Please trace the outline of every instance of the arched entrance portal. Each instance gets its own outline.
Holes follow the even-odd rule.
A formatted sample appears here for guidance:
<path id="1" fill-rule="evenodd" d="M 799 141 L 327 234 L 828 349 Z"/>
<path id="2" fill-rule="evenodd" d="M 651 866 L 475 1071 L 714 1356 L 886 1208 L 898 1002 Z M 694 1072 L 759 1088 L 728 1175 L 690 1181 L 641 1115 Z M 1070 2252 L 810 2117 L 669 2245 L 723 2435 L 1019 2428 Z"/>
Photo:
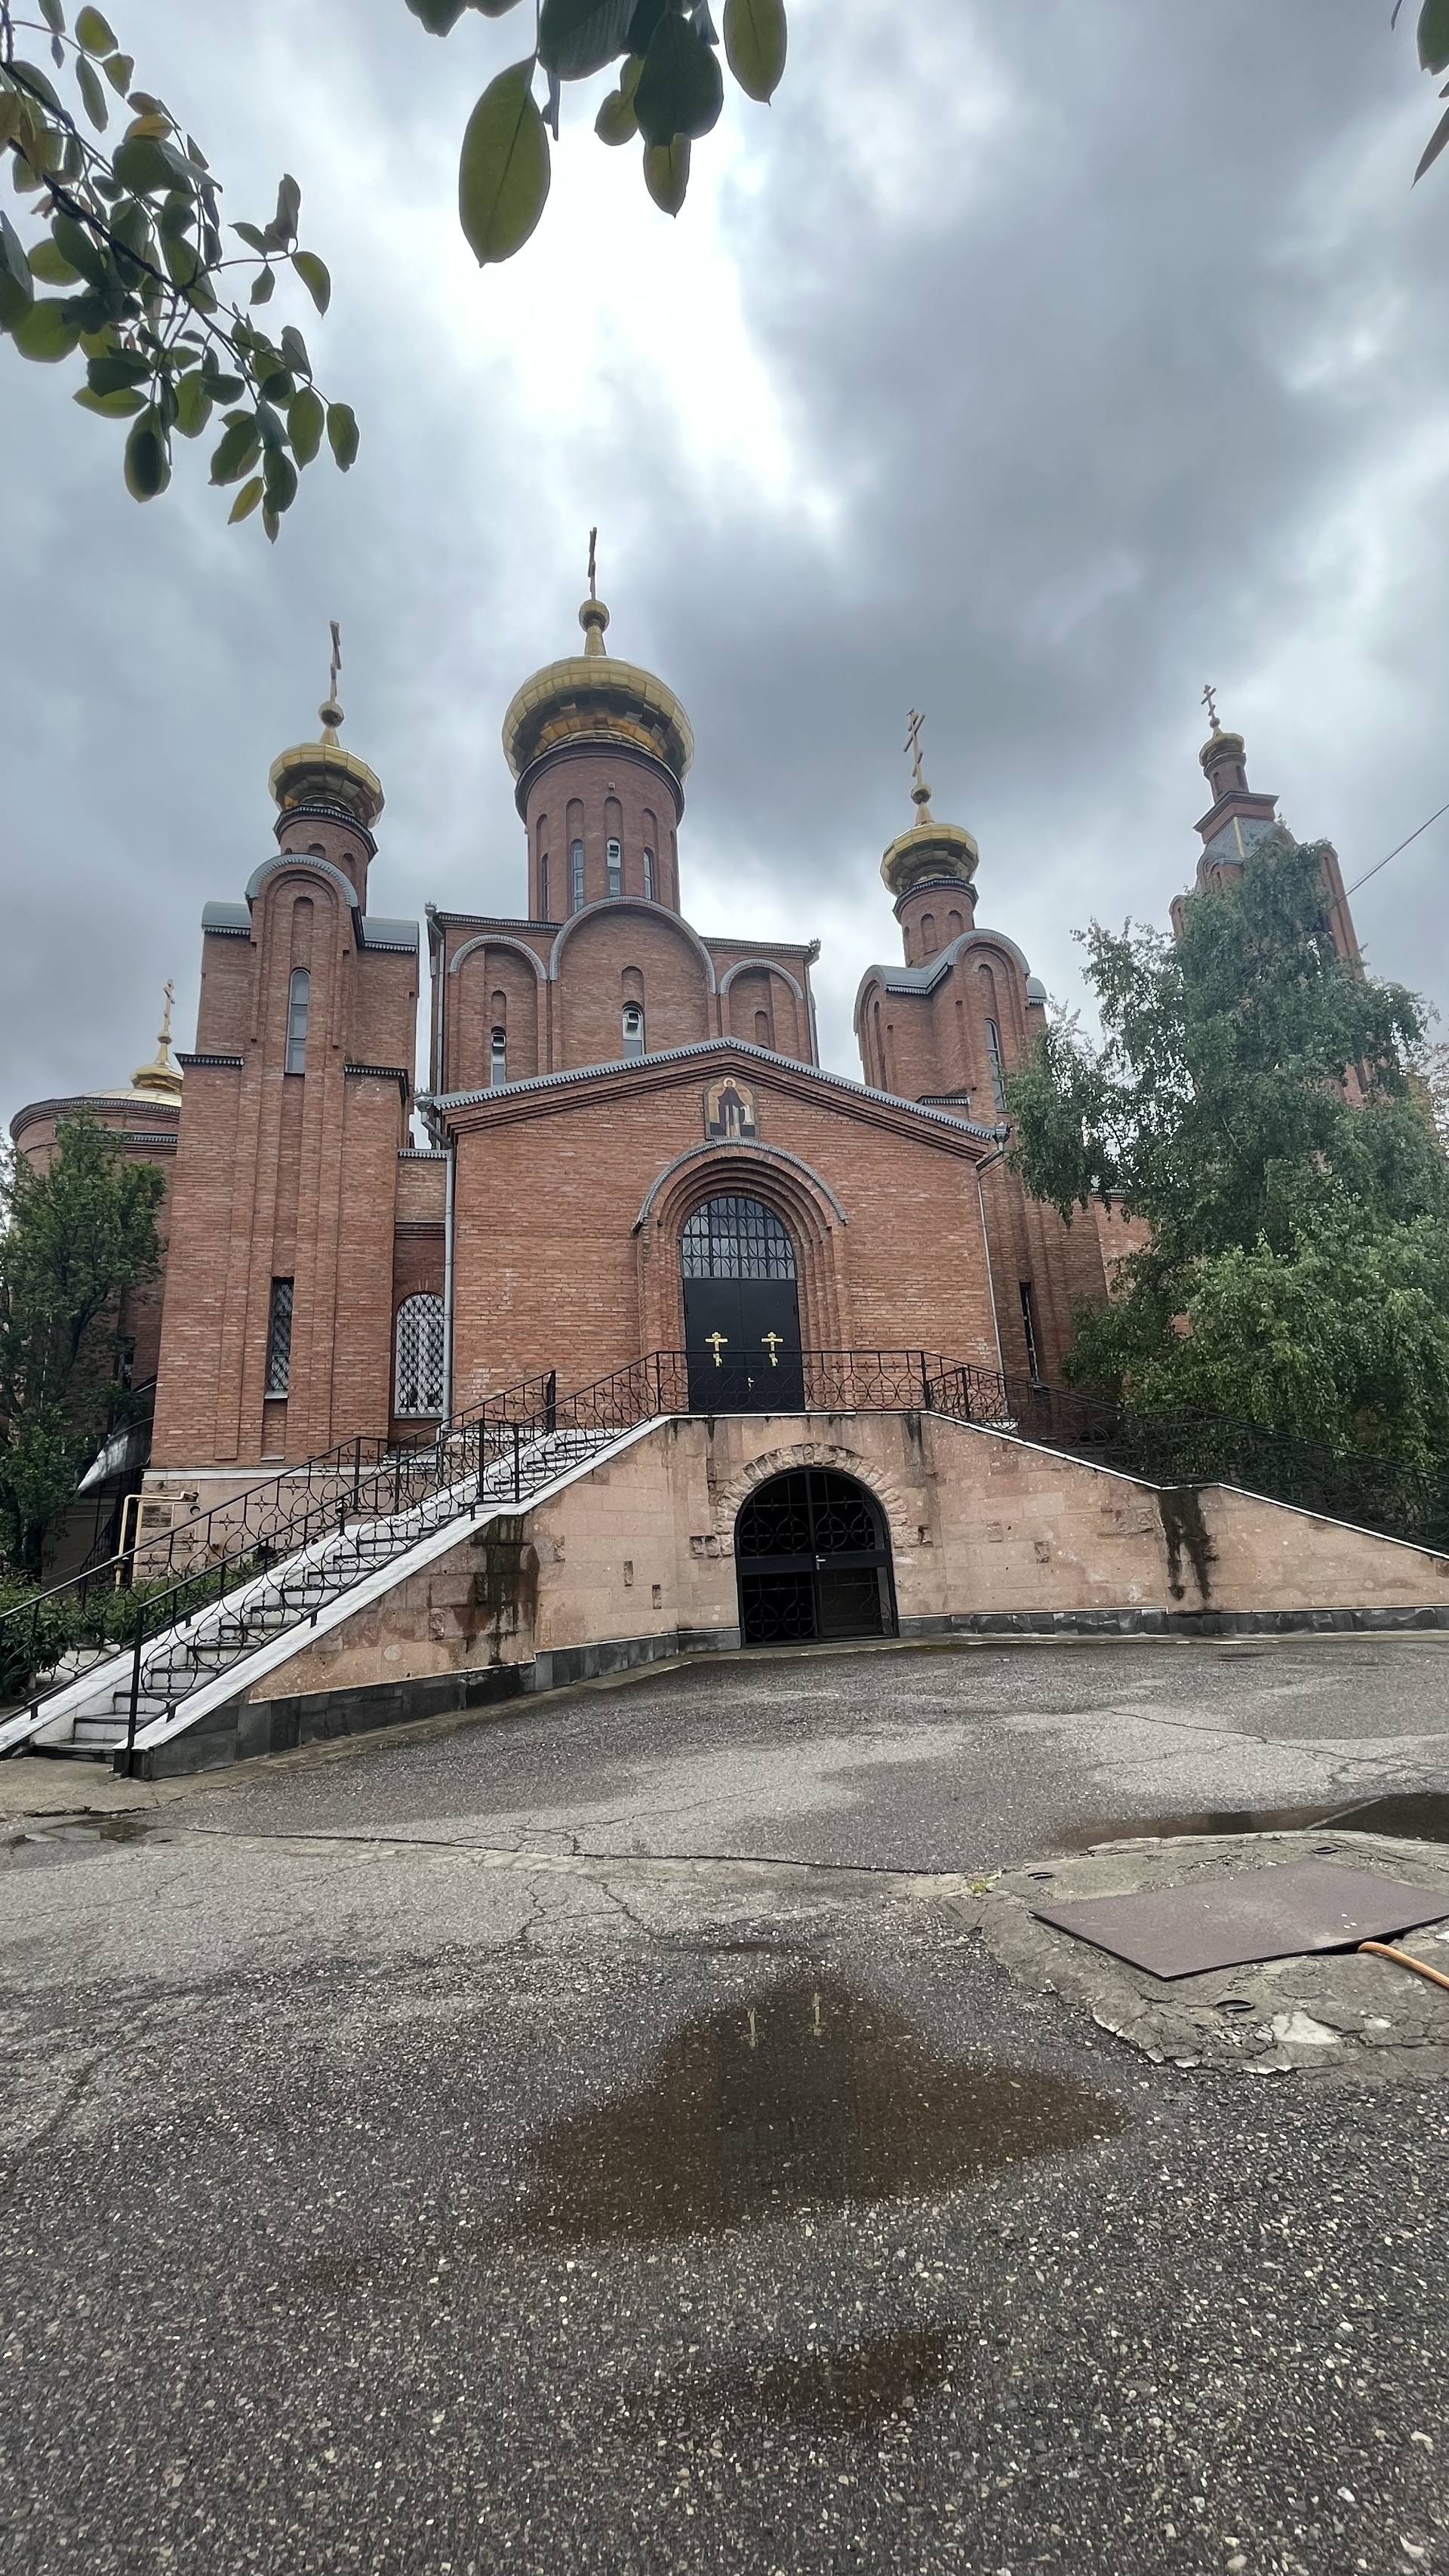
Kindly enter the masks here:
<path id="1" fill-rule="evenodd" d="M 888 1533 L 881 1507 L 863 1485 L 837 1471 L 809 1468 L 787 1472 L 761 1485 L 738 1513 L 735 1536 L 742 1642 L 749 1645 L 812 1639 L 896 1634 L 896 1619 Z"/>
<path id="2" fill-rule="evenodd" d="M 804 1395 L 795 1249 L 785 1225 L 761 1200 L 739 1195 L 721 1195 L 699 1207 L 683 1228 L 681 1251 L 690 1408 L 693 1412 L 803 1410 Z"/>

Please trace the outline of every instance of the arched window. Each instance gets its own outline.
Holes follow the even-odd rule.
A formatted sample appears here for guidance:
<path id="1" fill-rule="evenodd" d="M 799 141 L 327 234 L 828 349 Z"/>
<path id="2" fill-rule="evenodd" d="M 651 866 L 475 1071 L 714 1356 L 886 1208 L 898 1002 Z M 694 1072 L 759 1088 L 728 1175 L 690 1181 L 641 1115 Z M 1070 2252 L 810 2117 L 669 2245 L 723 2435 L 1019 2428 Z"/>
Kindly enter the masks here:
<path id="1" fill-rule="evenodd" d="M 571 889 L 571 910 L 576 912 L 584 906 L 584 842 L 579 838 L 572 842 L 570 851 Z"/>
<path id="2" fill-rule="evenodd" d="M 398 1309 L 396 1324 L 395 1414 L 407 1418 L 438 1418 L 442 1415 L 445 1368 L 446 1322 L 443 1298 L 431 1293 L 418 1293 L 405 1300 Z"/>
<path id="3" fill-rule="evenodd" d="M 655 900 L 655 854 L 653 848 L 645 847 L 643 854 L 643 890 L 645 899 L 651 901 Z"/>
<path id="4" fill-rule="evenodd" d="M 610 897 L 619 897 L 622 892 L 622 846 L 619 840 L 611 839 L 606 843 L 607 892 Z"/>
<path id="5" fill-rule="evenodd" d="M 290 978 L 284 1071 L 289 1074 L 304 1074 L 306 1067 L 306 1051 L 310 998 L 310 976 L 307 969 L 299 967 L 293 970 Z"/>
<path id="6" fill-rule="evenodd" d="M 938 946 L 935 915 L 928 911 L 923 914 L 921 920 L 921 930 L 923 951 L 927 955 L 933 954 Z"/>
<path id="7" fill-rule="evenodd" d="M 712 1198 L 688 1219 L 682 1234 L 682 1268 L 685 1279 L 768 1279 L 793 1281 L 796 1277 L 794 1246 L 784 1224 L 768 1207 L 752 1197 L 731 1195 Z"/>
<path id="8" fill-rule="evenodd" d="M 499 1087 L 507 1082 L 507 1045 L 506 1028 L 496 1024 L 491 1030 L 490 1057 L 490 1087 Z"/>
<path id="9" fill-rule="evenodd" d="M 643 1007 L 639 1002 L 625 1002 L 622 1012 L 623 1057 L 627 1060 L 642 1058 L 645 1052 L 645 1020 Z"/>
<path id="10" fill-rule="evenodd" d="M 549 877 L 549 854 L 544 852 L 540 855 L 539 864 L 540 917 L 545 923 L 551 920 Z"/>

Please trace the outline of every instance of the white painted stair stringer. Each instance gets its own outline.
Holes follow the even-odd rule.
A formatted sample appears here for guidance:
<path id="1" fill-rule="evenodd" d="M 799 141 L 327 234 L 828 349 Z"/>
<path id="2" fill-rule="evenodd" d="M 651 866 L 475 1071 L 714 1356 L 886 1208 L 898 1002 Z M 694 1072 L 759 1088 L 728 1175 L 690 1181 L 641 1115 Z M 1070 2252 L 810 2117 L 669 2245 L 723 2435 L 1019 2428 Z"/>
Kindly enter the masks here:
<path id="1" fill-rule="evenodd" d="M 168 1713 L 138 1727 L 134 1745 L 137 1753 L 169 1742 L 216 1709 L 249 1692 L 255 1683 L 293 1658 L 302 1646 L 338 1627 L 458 1544 L 471 1509 L 471 1503 L 316 1611 L 271 1638 L 193 1692 Z M 668 1416 L 654 1416 L 570 1463 L 522 1500 L 490 1498 L 476 1513 L 473 1526 L 480 1531 L 497 1519 L 531 1511 L 659 1429 Z"/>

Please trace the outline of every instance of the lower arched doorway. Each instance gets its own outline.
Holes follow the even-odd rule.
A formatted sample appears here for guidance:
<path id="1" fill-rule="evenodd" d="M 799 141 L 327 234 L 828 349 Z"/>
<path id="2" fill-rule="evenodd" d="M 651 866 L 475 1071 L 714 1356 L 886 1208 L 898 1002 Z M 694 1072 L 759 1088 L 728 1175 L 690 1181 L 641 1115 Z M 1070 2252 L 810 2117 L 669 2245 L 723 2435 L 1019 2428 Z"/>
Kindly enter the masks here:
<path id="1" fill-rule="evenodd" d="M 735 1546 L 742 1643 L 750 1645 L 897 1633 L 888 1531 L 880 1505 L 862 1484 L 841 1472 L 810 1467 L 786 1472 L 761 1485 L 743 1506 L 736 1521 Z"/>

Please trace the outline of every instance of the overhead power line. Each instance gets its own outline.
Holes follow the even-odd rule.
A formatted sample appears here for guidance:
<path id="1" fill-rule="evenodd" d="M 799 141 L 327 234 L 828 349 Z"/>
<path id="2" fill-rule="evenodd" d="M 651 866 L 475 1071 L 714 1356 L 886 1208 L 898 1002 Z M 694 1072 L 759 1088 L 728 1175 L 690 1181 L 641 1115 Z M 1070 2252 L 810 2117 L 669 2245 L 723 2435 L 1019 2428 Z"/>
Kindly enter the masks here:
<path id="1" fill-rule="evenodd" d="M 1352 885 L 1345 889 L 1346 897 L 1356 892 L 1426 831 L 1449 810 L 1449 802 L 1445 803 L 1422 824 Z"/>

